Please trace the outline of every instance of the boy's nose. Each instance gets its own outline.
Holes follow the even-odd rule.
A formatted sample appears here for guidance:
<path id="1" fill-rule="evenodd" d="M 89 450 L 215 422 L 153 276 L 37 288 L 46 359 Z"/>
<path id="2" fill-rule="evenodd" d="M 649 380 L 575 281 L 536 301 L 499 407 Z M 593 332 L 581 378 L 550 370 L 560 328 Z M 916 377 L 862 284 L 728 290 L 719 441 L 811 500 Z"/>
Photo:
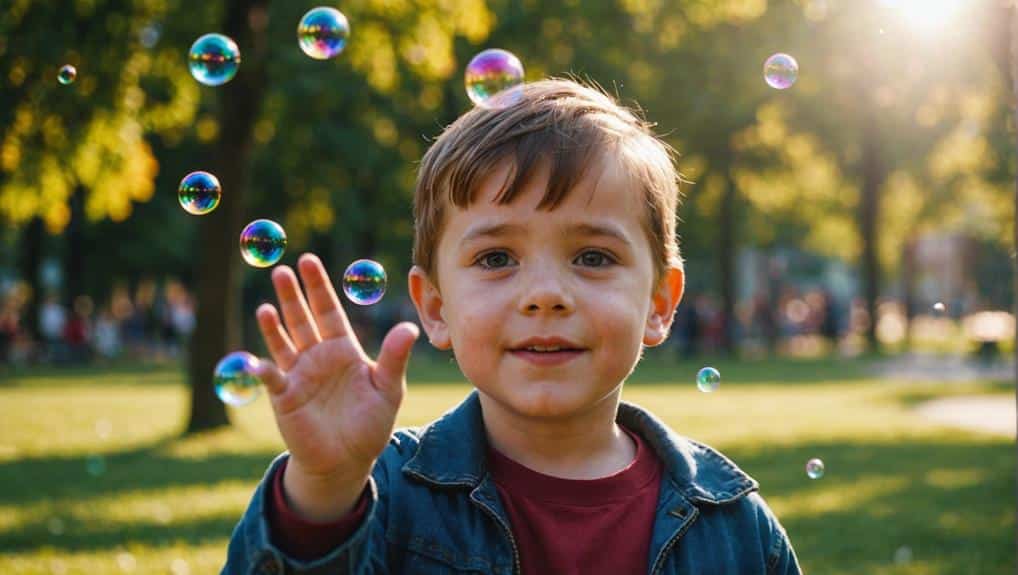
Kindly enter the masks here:
<path id="1" fill-rule="evenodd" d="M 527 314 L 543 312 L 570 313 L 574 307 L 573 298 L 561 281 L 551 274 L 540 277 L 535 277 L 525 288 L 520 301 L 521 312 Z"/>

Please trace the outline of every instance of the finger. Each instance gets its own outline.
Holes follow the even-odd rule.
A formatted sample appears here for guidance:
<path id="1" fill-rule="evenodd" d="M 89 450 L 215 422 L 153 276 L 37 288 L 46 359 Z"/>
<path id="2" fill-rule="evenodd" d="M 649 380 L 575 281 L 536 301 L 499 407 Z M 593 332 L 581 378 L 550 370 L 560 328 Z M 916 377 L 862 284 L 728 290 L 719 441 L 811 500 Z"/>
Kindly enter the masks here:
<path id="1" fill-rule="evenodd" d="M 254 369 L 254 374 L 262 381 L 270 395 L 280 395 L 286 388 L 286 381 L 285 377 L 278 367 L 269 360 L 263 358 Z"/>
<path id="2" fill-rule="evenodd" d="M 270 354 L 277 365 L 287 372 L 297 361 L 297 351 L 281 322 L 279 315 L 274 306 L 267 303 L 261 305 L 256 311 L 256 317 L 260 331 Z"/>
<path id="3" fill-rule="evenodd" d="M 323 338 L 336 338 L 353 333 L 336 292 L 320 259 L 315 254 L 307 253 L 301 256 L 298 261 L 298 269 L 305 288 L 314 320 Z"/>
<path id="4" fill-rule="evenodd" d="M 296 276 L 291 268 L 285 265 L 276 267 L 272 273 L 272 281 L 275 288 L 287 330 L 298 351 L 302 351 L 321 341 L 317 328 L 313 322 L 311 314 L 306 301 L 302 293 Z"/>
<path id="5" fill-rule="evenodd" d="M 412 347 L 420 333 L 419 327 L 410 322 L 403 322 L 393 327 L 384 338 L 375 369 L 374 383 L 390 400 L 394 404 L 398 404 L 401 400 L 405 378 L 406 368 Z"/>

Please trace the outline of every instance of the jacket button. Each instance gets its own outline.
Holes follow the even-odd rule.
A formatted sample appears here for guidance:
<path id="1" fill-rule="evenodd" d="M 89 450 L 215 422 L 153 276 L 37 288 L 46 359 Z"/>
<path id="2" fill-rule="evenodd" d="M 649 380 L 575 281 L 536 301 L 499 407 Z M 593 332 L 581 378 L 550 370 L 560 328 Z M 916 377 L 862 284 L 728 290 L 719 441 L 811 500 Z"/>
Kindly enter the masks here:
<path id="1" fill-rule="evenodd" d="M 271 552 L 266 551 L 261 554 L 254 567 L 253 573 L 257 575 L 282 575 L 285 571 L 281 560 Z"/>

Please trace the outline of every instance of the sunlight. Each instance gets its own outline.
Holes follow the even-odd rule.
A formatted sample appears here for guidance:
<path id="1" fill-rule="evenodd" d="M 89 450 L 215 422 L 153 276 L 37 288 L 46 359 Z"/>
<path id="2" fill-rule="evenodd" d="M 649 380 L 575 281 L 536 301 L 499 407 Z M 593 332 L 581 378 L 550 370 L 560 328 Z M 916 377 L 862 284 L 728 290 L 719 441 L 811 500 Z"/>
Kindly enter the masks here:
<path id="1" fill-rule="evenodd" d="M 882 4 L 892 10 L 909 25 L 923 31 L 932 31 L 944 28 L 958 15 L 967 0 L 881 0 Z"/>

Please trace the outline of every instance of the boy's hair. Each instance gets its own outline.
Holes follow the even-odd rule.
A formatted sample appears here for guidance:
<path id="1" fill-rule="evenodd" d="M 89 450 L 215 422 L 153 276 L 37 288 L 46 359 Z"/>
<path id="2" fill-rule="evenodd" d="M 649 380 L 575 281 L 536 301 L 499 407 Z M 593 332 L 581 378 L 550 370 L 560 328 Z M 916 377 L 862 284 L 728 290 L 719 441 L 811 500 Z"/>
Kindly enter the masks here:
<path id="1" fill-rule="evenodd" d="M 682 267 L 675 229 L 680 179 L 673 162 L 674 150 L 653 132 L 653 125 L 618 103 L 601 89 L 570 80 L 553 78 L 527 84 L 503 107 L 474 107 L 446 128 L 424 155 L 418 175 L 414 199 L 415 234 L 412 260 L 437 286 L 436 251 L 447 202 L 464 210 L 472 203 L 483 180 L 506 158 L 514 164 L 495 201 L 507 205 L 522 191 L 542 160 L 549 162 L 550 174 L 546 192 L 537 207 L 554 209 L 582 179 L 589 163 L 603 153 L 612 154 L 642 193 L 647 210 L 643 227 L 653 251 L 655 289 L 669 267 Z"/>

